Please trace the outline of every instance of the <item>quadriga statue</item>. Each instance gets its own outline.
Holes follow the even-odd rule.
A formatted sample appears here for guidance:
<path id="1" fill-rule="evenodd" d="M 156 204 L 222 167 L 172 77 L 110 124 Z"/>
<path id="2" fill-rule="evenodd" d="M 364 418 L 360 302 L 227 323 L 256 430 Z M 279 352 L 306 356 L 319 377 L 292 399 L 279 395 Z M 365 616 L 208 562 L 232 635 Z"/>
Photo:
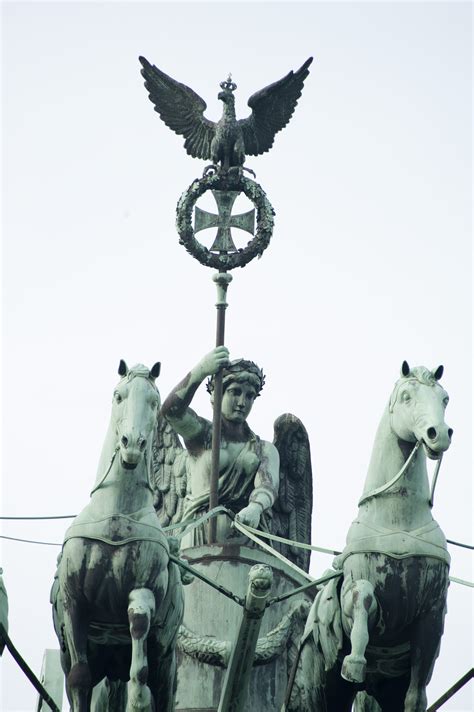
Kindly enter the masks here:
<path id="1" fill-rule="evenodd" d="M 433 495 L 428 482 L 426 457 L 437 461 L 450 446 L 452 431 L 443 420 L 449 397 L 439 382 L 443 372 L 443 366 L 431 371 L 421 366 L 411 369 L 405 361 L 379 426 L 357 516 L 349 530 L 344 551 L 335 561 L 334 568 L 342 570 L 343 578 L 331 580 L 317 596 L 311 609 L 302 640 L 298 669 L 287 710 L 293 712 L 350 712 L 356 691 L 364 689 L 375 698 L 383 712 L 425 712 L 427 705 L 426 687 L 431 677 L 443 633 L 450 560 L 444 535 L 431 513 Z"/>
<path id="2" fill-rule="evenodd" d="M 151 453 L 160 405 L 160 396 L 155 384 L 159 371 L 158 363 L 151 370 L 139 364 L 129 370 L 122 360 L 118 371 L 122 378 L 114 390 L 111 418 L 100 460 L 96 482 L 89 503 L 74 520 L 66 533 L 52 594 L 54 624 L 61 648 L 61 661 L 66 677 L 66 690 L 73 712 L 87 712 L 90 707 L 93 687 L 103 679 L 108 683 L 102 687 L 101 709 L 148 711 L 152 709 L 168 712 L 173 710 L 176 685 L 175 641 L 182 618 L 184 602 L 180 572 L 177 565 L 170 561 L 168 540 L 162 531 L 153 505 Z"/>

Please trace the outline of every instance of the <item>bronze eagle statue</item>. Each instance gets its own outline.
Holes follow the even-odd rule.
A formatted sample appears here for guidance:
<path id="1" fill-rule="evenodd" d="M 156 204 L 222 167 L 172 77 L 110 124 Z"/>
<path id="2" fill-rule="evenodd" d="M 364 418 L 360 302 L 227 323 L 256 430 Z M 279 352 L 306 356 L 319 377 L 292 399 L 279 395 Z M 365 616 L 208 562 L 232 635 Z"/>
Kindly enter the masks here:
<path id="1" fill-rule="evenodd" d="M 293 113 L 299 98 L 313 58 L 309 58 L 296 72 L 290 71 L 285 77 L 253 94 L 247 102 L 252 112 L 246 119 L 237 120 L 235 110 L 235 98 L 233 93 L 237 87 L 230 77 L 221 83 L 218 97 L 224 104 L 222 118 L 217 122 L 209 121 L 204 115 L 207 106 L 205 101 L 189 87 L 175 80 L 142 57 L 138 57 L 143 67 L 141 73 L 145 79 L 145 86 L 149 93 L 149 97 L 164 123 L 176 133 L 185 137 L 184 146 L 188 154 L 194 157 L 212 161 L 217 166 L 224 170 L 243 166 L 246 155 L 259 155 L 268 151 L 273 145 L 275 134 L 286 126 Z"/>

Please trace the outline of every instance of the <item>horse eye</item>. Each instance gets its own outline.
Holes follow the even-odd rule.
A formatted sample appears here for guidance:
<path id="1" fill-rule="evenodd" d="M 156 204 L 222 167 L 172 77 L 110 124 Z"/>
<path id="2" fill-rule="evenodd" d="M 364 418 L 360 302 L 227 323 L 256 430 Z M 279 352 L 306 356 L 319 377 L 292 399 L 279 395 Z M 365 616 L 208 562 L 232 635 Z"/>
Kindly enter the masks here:
<path id="1" fill-rule="evenodd" d="M 449 401 L 449 397 L 447 396 L 443 399 L 443 403 L 445 407 L 448 405 Z"/>
<path id="2" fill-rule="evenodd" d="M 117 403 L 121 403 L 122 402 L 122 398 L 120 394 L 117 392 L 114 394 L 115 400 Z"/>
<path id="3" fill-rule="evenodd" d="M 404 391 L 401 395 L 401 398 L 402 402 L 407 403 L 411 400 L 411 397 L 408 391 Z"/>

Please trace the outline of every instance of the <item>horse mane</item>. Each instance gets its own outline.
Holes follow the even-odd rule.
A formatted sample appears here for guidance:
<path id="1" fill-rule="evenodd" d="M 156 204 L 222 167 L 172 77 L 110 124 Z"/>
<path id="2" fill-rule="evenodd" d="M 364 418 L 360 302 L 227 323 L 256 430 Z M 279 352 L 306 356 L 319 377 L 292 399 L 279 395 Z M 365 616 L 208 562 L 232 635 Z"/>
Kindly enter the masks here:
<path id="1" fill-rule="evenodd" d="M 409 375 L 399 380 L 406 381 L 414 378 L 415 379 L 422 384 L 430 386 L 435 385 L 437 382 L 434 373 L 425 367 L 421 366 L 418 366 L 411 369 Z"/>
<path id="2" fill-rule="evenodd" d="M 136 377 L 143 377 L 151 381 L 156 389 L 155 380 L 151 374 L 150 369 L 143 365 L 139 363 L 130 368 L 127 373 L 123 376 L 121 380 L 127 379 L 129 381 Z"/>

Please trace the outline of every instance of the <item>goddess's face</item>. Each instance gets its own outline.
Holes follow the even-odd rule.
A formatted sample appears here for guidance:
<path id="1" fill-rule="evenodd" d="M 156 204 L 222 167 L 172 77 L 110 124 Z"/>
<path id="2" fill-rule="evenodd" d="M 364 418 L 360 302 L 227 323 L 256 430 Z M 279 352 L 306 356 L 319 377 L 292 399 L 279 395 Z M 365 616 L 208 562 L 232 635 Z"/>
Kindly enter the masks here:
<path id="1" fill-rule="evenodd" d="M 232 423 L 241 423 L 245 422 L 252 408 L 255 399 L 257 395 L 257 391 L 255 387 L 247 382 L 232 382 L 227 387 L 223 394 L 222 407 L 222 416 Z"/>

